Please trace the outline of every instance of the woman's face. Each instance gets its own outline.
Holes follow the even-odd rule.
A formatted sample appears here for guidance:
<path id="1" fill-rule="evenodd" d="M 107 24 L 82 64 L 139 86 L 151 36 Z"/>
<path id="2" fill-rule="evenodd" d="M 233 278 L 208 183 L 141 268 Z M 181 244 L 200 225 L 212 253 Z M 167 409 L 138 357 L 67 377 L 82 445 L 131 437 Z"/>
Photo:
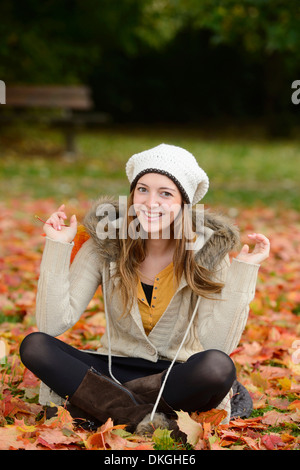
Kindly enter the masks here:
<path id="1" fill-rule="evenodd" d="M 181 210 L 182 200 L 181 193 L 173 181 L 164 175 L 153 173 L 147 173 L 139 179 L 134 190 L 133 201 L 135 212 L 141 225 L 146 233 L 157 238 L 161 237 L 166 238 L 170 231 L 170 226 Z"/>

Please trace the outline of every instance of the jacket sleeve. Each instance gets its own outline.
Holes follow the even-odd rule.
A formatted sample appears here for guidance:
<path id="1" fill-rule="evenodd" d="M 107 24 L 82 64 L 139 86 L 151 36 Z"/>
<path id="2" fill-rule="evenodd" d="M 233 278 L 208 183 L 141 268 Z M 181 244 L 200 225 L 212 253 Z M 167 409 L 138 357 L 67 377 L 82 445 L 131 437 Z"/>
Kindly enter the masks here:
<path id="1" fill-rule="evenodd" d="M 95 292 L 101 282 L 101 277 L 99 264 L 99 260 L 94 251 L 93 242 L 91 239 L 84 243 L 76 255 L 73 262 L 70 267 L 70 260 L 73 244 L 56 241 L 46 237 L 45 245 L 40 268 L 40 274 L 38 284 L 36 303 L 36 318 L 38 329 L 52 336 L 58 336 L 74 325 L 78 320 L 87 307 Z"/>
<path id="2" fill-rule="evenodd" d="M 225 283 L 221 293 L 214 300 L 206 299 L 202 299 L 199 306 L 198 327 L 199 340 L 205 349 L 217 349 L 229 354 L 236 348 L 240 340 L 248 318 L 249 308 L 249 304 L 254 298 L 259 265 L 247 263 L 234 258 L 230 264 L 228 254 L 217 270 L 217 279 Z"/>

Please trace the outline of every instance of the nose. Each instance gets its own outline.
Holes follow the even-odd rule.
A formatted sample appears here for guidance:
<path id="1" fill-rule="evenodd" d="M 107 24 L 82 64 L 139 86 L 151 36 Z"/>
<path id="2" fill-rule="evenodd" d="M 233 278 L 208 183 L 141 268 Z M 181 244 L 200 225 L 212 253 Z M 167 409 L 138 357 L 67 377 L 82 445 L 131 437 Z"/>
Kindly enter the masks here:
<path id="1" fill-rule="evenodd" d="M 149 191 L 145 198 L 144 203 L 145 204 L 147 208 L 152 209 L 159 207 L 160 203 L 159 205 L 158 198 L 156 192 Z"/>

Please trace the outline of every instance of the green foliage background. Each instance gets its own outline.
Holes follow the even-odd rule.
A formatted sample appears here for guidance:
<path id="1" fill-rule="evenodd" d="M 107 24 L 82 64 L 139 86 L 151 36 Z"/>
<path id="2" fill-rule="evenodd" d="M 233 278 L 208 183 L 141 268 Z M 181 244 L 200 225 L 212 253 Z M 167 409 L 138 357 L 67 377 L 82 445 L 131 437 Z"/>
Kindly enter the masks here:
<path id="1" fill-rule="evenodd" d="M 229 205 L 261 203 L 299 208 L 299 107 L 291 103 L 292 82 L 300 78 L 300 5 L 298 1 L 269 0 L 44 0 L 2 0 L 0 4 L 0 78 L 7 84 L 86 84 L 91 87 L 96 111 L 106 111 L 112 116 L 112 127 L 81 130 L 75 138 L 80 152 L 76 161 L 62 158 L 64 145 L 62 134 L 41 126 L 36 128 L 25 126 L 21 112 L 18 126 L 11 129 L 1 126 L 0 139 L 0 194 L 4 198 L 26 194 L 36 197 L 54 196 L 59 200 L 82 194 L 92 198 L 100 193 L 125 194 L 128 189 L 123 166 L 131 154 L 164 141 L 183 146 L 193 152 L 211 178 L 211 188 L 204 203 Z M 0 106 L 0 116 L 6 112 L 8 107 Z"/>
<path id="2" fill-rule="evenodd" d="M 287 134 L 294 123 L 298 123 L 298 111 L 291 103 L 291 83 L 300 76 L 300 6 L 298 1 L 271 0 L 226 0 L 222 1 L 202 0 L 47 0 L 41 2 L 36 0 L 2 0 L 0 6 L 0 77 L 7 83 L 87 83 L 92 87 L 96 108 L 107 111 L 119 122 L 202 122 L 209 118 L 264 118 L 272 135 Z"/>

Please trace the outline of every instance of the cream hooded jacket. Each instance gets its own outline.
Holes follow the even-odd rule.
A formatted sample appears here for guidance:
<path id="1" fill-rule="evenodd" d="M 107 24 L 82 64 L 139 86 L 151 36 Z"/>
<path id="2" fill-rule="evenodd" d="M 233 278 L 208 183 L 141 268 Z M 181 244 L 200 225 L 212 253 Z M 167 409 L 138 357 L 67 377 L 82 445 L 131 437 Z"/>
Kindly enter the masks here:
<path id="1" fill-rule="evenodd" d="M 117 291 L 118 278 L 114 277 L 119 250 L 119 236 L 110 238 L 106 231 L 106 238 L 102 237 L 103 229 L 104 211 L 98 207 L 107 207 L 110 229 L 118 227 L 120 216 L 118 203 L 108 198 L 102 198 L 95 202 L 84 220 L 84 226 L 91 236 L 80 249 L 71 265 L 70 260 L 73 244 L 59 242 L 46 238 L 39 276 L 36 309 L 37 325 L 40 331 L 56 336 L 62 334 L 76 323 L 93 297 L 97 288 L 101 285 L 105 304 L 106 319 L 109 325 L 101 339 L 101 344 L 95 353 L 114 356 L 140 357 L 154 362 L 160 359 L 172 360 L 177 353 L 177 361 L 185 361 L 194 353 L 208 349 L 217 349 L 229 354 L 237 347 L 247 321 L 249 305 L 254 296 L 259 265 L 250 264 L 234 259 L 230 262 L 229 253 L 237 248 L 239 242 L 238 229 L 221 216 L 205 212 L 204 222 L 194 247 L 195 259 L 203 266 L 213 271 L 216 279 L 225 283 L 221 293 L 216 295 L 213 300 L 200 298 L 191 291 L 183 274 L 177 289 L 166 310 L 148 336 L 145 334 L 136 298 L 128 316 L 120 317 L 123 310 Z M 42 383 L 40 393 L 40 404 L 46 404 L 53 402 L 59 404 L 63 401 Z M 196 312 L 184 343 L 178 353 L 178 350 L 196 306 Z"/>

